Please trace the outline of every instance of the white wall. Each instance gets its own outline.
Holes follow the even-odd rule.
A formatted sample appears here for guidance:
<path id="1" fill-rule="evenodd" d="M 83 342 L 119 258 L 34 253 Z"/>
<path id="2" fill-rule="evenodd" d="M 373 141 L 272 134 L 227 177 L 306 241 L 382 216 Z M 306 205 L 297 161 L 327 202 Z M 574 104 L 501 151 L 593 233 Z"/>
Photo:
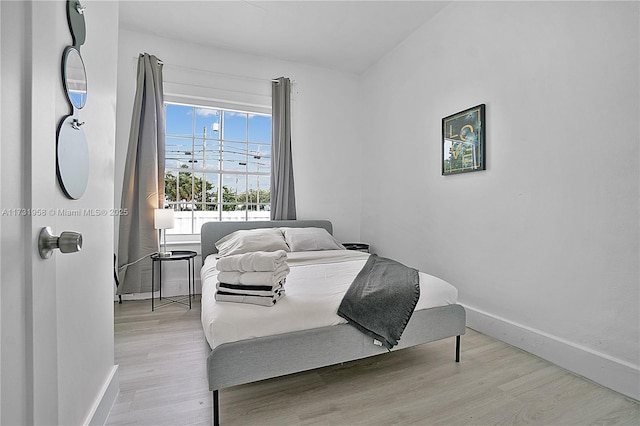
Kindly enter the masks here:
<path id="1" fill-rule="evenodd" d="M 1 311 L 2 316 L 1 387 L 2 424 L 81 424 L 87 422 L 103 422 L 117 391 L 115 375 L 113 337 L 112 264 L 113 230 L 111 218 L 26 215 L 14 216 L 2 214 L 2 254 Z M 86 0 L 87 39 L 81 49 L 88 75 L 88 101 L 80 116 L 89 145 L 90 173 L 87 189 L 81 200 L 71 201 L 64 196 L 57 182 L 55 160 L 56 132 L 59 121 L 70 112 L 63 89 L 60 64 L 64 48 L 72 43 L 66 16 L 66 2 L 3 2 L 2 7 L 2 164 L 1 197 L 3 209 L 112 209 L 115 123 L 116 65 L 118 3 Z M 83 233 L 84 245 L 79 253 L 64 255 L 57 251 L 49 260 L 40 259 L 36 249 L 37 232 L 44 225 L 51 226 L 56 236 L 65 229 Z"/>
<path id="2" fill-rule="evenodd" d="M 452 282 L 459 290 L 459 300 L 468 307 L 469 324 L 634 397 L 639 398 L 639 205 L 639 11 L 637 3 L 587 2 L 546 3 L 530 2 L 454 2 L 368 71 L 362 85 L 363 128 L 366 132 L 362 152 L 363 163 L 362 239 L 372 244 L 374 249 Z M 487 171 L 441 177 L 441 118 L 481 103 L 487 104 Z"/>
<path id="3" fill-rule="evenodd" d="M 359 239 L 359 205 L 360 191 L 359 178 L 362 168 L 359 158 L 360 129 L 358 125 L 358 105 L 357 100 L 359 80 L 357 76 L 301 64 L 274 60 L 152 36 L 121 29 L 119 39 L 117 132 L 115 172 L 116 180 L 115 203 L 120 203 L 123 174 L 135 87 L 137 59 L 139 53 L 146 52 L 158 56 L 165 64 L 163 71 L 167 96 L 179 94 L 190 96 L 197 102 L 196 96 L 226 101 L 232 101 L 271 108 L 271 79 L 283 76 L 292 78 L 292 143 L 298 219 L 324 218 L 333 220 L 336 237 L 344 241 Z M 188 248 L 200 250 L 198 244 Z M 167 288 L 167 294 L 171 294 L 171 288 Z"/>

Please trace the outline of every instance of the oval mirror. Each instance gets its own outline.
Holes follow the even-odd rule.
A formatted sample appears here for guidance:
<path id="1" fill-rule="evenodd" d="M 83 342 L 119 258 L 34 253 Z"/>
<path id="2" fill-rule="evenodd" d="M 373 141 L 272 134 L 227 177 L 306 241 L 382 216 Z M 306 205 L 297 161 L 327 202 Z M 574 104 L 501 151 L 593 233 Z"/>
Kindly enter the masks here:
<path id="1" fill-rule="evenodd" d="M 68 116 L 61 123 L 58 135 L 57 146 L 57 172 L 60 185 L 67 196 L 72 199 L 79 199 L 83 194 L 87 186 L 89 174 L 89 157 L 88 146 L 82 126 L 74 116 Z"/>
<path id="2" fill-rule="evenodd" d="M 87 94 L 87 80 L 85 67 L 79 51 L 75 48 L 70 46 L 65 49 L 62 62 L 63 82 L 68 98 L 74 108 L 79 109 L 83 108 L 86 102 Z"/>

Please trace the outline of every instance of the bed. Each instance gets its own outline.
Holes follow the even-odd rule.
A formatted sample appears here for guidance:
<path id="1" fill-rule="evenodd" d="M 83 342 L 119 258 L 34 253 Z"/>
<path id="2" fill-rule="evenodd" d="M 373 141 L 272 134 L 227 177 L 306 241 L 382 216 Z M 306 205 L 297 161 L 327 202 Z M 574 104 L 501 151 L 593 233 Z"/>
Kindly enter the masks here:
<path id="1" fill-rule="evenodd" d="M 305 303 L 310 287 L 301 277 L 314 276 L 324 280 L 330 274 L 333 280 L 343 280 L 367 259 L 368 254 L 350 250 L 323 252 L 288 253 L 291 271 L 286 283 L 287 295 L 272 308 L 252 307 L 243 304 L 214 301 L 216 280 L 215 259 L 217 252 L 215 242 L 235 231 L 265 228 L 322 228 L 332 235 L 333 229 L 331 222 L 326 220 L 299 220 L 294 221 L 218 222 L 206 222 L 201 229 L 202 277 L 202 324 L 210 351 L 207 360 L 208 384 L 213 396 L 213 423 L 219 425 L 219 389 L 350 361 L 386 353 L 387 349 L 374 343 L 372 339 L 347 323 L 333 312 L 326 315 L 318 309 L 317 315 L 309 311 L 315 304 L 300 305 L 297 309 L 295 303 Z M 450 337 L 456 337 L 455 360 L 459 362 L 460 336 L 465 334 L 466 316 L 464 308 L 457 303 L 457 290 L 447 283 L 435 277 L 420 272 L 420 299 L 397 345 L 391 350 L 397 350 Z M 255 317 L 248 333 L 236 324 L 252 320 L 245 320 L 243 310 L 268 315 L 268 319 Z M 283 321 L 282 313 L 288 309 L 305 311 L 305 321 Z M 335 303 L 336 291 L 327 291 L 332 294 L 318 294 L 319 298 Z M 327 275 L 317 272 L 332 267 L 338 270 Z M 424 291 L 423 284 L 431 286 L 429 291 Z M 335 264 L 323 266 L 322 262 Z"/>

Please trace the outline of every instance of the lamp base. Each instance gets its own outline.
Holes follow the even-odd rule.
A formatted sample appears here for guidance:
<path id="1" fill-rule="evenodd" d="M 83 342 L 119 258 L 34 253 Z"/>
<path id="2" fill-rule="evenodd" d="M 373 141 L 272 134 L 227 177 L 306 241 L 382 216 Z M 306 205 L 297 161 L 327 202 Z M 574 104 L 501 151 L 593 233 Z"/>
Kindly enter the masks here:
<path id="1" fill-rule="evenodd" d="M 160 252 L 159 251 L 158 256 L 163 258 L 167 257 L 171 257 L 172 253 L 172 252 L 168 251 L 170 252 Z"/>

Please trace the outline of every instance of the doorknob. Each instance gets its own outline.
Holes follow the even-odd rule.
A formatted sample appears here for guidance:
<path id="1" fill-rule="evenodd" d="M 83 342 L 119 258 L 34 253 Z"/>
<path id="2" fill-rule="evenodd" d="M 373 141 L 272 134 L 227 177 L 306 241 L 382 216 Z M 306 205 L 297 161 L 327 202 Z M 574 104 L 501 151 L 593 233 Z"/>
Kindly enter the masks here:
<path id="1" fill-rule="evenodd" d="M 81 250 L 82 246 L 82 236 L 80 233 L 69 231 L 62 232 L 59 237 L 52 235 L 50 227 L 43 227 L 40 232 L 38 242 L 38 248 L 41 258 L 46 259 L 51 257 L 54 249 L 59 249 L 63 253 L 73 253 Z"/>

